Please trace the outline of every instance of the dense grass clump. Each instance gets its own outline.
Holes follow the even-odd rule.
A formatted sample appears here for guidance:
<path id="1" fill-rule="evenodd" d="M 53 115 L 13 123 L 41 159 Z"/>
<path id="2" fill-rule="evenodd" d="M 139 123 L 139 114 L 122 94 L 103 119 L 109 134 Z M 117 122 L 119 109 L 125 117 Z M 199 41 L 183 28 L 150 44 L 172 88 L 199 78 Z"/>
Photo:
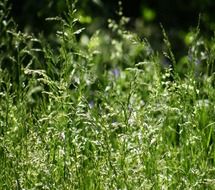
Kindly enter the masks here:
<path id="1" fill-rule="evenodd" d="M 41 37 L 36 37 L 17 31 L 15 24 L 8 16 L 6 5 L 1 2 L 0 23 L 0 167 L 0 189 L 57 189 L 203 189 L 215 189 L 215 153 L 214 149 L 215 133 L 214 129 L 215 125 L 215 98 L 213 65 L 215 55 L 213 38 L 209 43 L 202 39 L 198 32 L 194 32 L 188 54 L 183 59 L 183 75 L 175 59 L 167 36 L 163 30 L 166 50 L 164 54 L 170 64 L 166 66 L 162 63 L 161 52 L 154 52 L 147 41 L 123 29 L 125 23 L 127 19 L 123 17 L 119 23 L 109 20 L 110 32 L 98 31 L 90 37 L 77 27 L 76 13 L 71 6 L 64 19 L 59 17 L 46 19 L 51 22 L 59 22 L 61 27 L 57 32 L 55 42 L 50 42 Z"/>

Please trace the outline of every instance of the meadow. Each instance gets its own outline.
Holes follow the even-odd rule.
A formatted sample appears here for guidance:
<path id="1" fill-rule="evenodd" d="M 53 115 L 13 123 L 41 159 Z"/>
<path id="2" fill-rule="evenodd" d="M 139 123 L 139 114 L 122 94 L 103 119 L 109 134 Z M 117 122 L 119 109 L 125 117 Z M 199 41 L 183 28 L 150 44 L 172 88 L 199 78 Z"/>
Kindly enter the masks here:
<path id="1" fill-rule="evenodd" d="M 91 37 L 86 34 L 84 28 L 80 28 L 78 23 L 77 12 L 74 8 L 69 6 L 64 18 L 60 17 L 48 18 L 46 22 L 56 22 L 60 24 L 53 37 L 54 41 L 23 32 L 18 31 L 16 24 L 10 17 L 9 10 L 5 3 L 0 3 L 0 128 L 0 190 L 58 190 L 87 189 L 91 190 L 115 189 L 119 190 L 148 189 L 215 189 L 215 144 L 215 100 L 214 77 L 215 41 L 214 37 L 203 38 L 199 27 L 191 31 L 188 39 L 189 49 L 179 65 L 172 51 L 168 36 L 162 26 L 164 52 L 154 51 L 148 40 L 126 30 L 124 26 L 127 20 L 120 12 L 121 18 L 119 22 L 108 20 L 109 31 L 95 31 Z"/>

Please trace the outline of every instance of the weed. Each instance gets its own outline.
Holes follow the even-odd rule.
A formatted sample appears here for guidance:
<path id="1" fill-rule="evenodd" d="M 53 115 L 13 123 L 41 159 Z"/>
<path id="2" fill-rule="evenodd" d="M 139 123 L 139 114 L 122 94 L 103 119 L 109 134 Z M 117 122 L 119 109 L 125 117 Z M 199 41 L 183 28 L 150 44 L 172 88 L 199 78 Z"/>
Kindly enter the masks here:
<path id="1" fill-rule="evenodd" d="M 17 31 L 16 26 L 9 17 L 7 11 L 7 1 L 1 2 L 0 23 L 1 28 L 0 39 L 0 176 L 0 189 L 127 189 L 214 189 L 214 158 L 214 117 L 215 113 L 214 104 L 214 75 L 211 69 L 214 61 L 214 44 L 208 44 L 203 38 L 196 36 L 192 43 L 186 59 L 192 65 L 187 68 L 188 72 L 182 76 L 177 73 L 177 63 L 172 52 L 167 35 L 163 29 L 164 37 L 167 48 L 167 56 L 175 68 L 165 68 L 160 62 L 160 53 L 153 51 L 148 41 L 124 29 L 125 17 L 119 23 L 109 20 L 110 32 L 98 31 L 91 37 L 84 33 L 84 29 L 77 28 L 76 11 L 73 6 L 68 6 L 68 13 L 63 17 L 49 18 L 48 21 L 59 22 L 61 27 L 56 33 L 55 46 L 44 39 Z M 194 66 L 198 60 L 208 65 L 204 74 L 195 75 Z M 175 80 L 168 80 L 171 76 Z"/>

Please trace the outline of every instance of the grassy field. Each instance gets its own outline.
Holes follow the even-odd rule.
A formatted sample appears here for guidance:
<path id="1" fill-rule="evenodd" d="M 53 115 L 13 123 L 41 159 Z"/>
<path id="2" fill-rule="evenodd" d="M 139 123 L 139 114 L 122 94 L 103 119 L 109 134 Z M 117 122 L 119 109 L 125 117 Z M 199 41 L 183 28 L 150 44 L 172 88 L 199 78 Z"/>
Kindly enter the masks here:
<path id="1" fill-rule="evenodd" d="M 210 43 L 202 38 L 197 27 L 190 37 L 188 54 L 183 57 L 183 65 L 179 65 L 175 59 L 167 36 L 163 28 L 164 42 L 164 52 L 155 52 L 150 46 L 146 39 L 141 39 L 137 35 L 122 29 L 127 19 L 123 17 L 119 23 L 109 20 L 109 31 L 98 31 L 90 37 L 77 27 L 76 13 L 70 8 L 65 19 L 59 18 L 49 18 L 48 22 L 59 22 L 61 26 L 54 37 L 54 41 L 19 32 L 10 18 L 5 5 L 1 5 L 0 30 L 0 189 L 5 190 L 30 190 L 91 189 L 95 190 L 110 189 L 159 189 L 215 189 L 215 153 L 214 149 L 215 135 L 215 96 L 213 67 L 215 55 L 215 40 L 211 38 Z M 170 64 L 165 64 L 163 60 L 167 60 Z"/>

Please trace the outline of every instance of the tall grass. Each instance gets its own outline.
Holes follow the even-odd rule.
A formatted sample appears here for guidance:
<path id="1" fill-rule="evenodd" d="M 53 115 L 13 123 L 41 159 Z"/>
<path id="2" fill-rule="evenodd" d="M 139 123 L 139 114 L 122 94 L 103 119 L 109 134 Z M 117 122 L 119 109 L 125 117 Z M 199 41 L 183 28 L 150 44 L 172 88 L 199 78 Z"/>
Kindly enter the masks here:
<path id="1" fill-rule="evenodd" d="M 148 189 L 215 189 L 214 151 L 215 99 L 213 64 L 214 60 L 214 39 L 208 43 L 201 38 L 200 34 L 194 35 L 188 54 L 184 60 L 185 69 L 182 77 L 177 70 L 177 62 L 174 58 L 166 33 L 163 28 L 164 37 L 167 51 L 165 55 L 175 67 L 164 67 L 160 60 L 161 53 L 153 51 L 146 39 L 141 39 L 134 34 L 123 29 L 127 18 L 122 17 L 120 23 L 109 20 L 109 33 L 98 31 L 91 37 L 87 37 L 83 31 L 77 27 L 76 11 L 73 6 L 68 6 L 69 10 L 64 19 L 59 17 L 46 19 L 51 22 L 59 22 L 61 27 L 57 32 L 54 45 L 43 38 L 39 38 L 17 31 L 16 26 L 8 15 L 7 1 L 2 1 L 0 15 L 0 148 L 0 189 L 51 189 Z M 206 71 L 199 69 L 202 64 Z"/>

